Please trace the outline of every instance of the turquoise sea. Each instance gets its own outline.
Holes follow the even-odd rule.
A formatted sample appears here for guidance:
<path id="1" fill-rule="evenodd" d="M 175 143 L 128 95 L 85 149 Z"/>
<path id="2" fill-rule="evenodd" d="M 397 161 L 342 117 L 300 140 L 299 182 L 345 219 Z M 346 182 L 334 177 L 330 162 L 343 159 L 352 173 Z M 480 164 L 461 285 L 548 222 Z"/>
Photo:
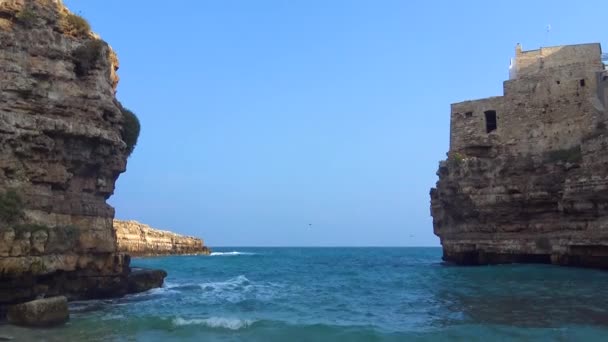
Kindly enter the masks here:
<path id="1" fill-rule="evenodd" d="M 71 321 L 63 327 L 50 329 L 25 329 L 4 325 L 0 327 L 0 338 L 8 337 L 18 341 L 315 341 L 497 341 L 505 340 L 564 341 L 608 341 L 608 272 L 543 265 L 511 265 L 472 267 L 459 267 L 442 264 L 440 248 L 217 248 L 211 256 L 183 256 L 133 259 L 132 265 L 166 269 L 169 275 L 163 288 L 119 299 L 71 303 Z"/>

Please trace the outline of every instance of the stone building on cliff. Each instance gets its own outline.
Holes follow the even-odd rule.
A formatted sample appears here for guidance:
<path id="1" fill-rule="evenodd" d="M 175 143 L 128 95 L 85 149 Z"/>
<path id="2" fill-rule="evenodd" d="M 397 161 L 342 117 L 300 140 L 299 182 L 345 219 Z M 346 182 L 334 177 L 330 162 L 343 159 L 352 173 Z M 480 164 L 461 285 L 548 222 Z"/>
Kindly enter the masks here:
<path id="1" fill-rule="evenodd" d="M 440 163 L 437 186 L 431 190 L 431 208 L 435 234 L 440 237 L 446 260 L 464 264 L 480 264 L 510 262 L 538 262 L 599 267 L 608 265 L 608 126 L 606 108 L 608 101 L 608 72 L 604 64 L 608 56 L 602 53 L 600 43 L 539 48 L 524 52 L 518 44 L 510 68 L 510 79 L 504 82 L 504 95 L 452 104 L 450 146 L 447 160 Z"/>
<path id="2" fill-rule="evenodd" d="M 583 44 L 542 48 L 530 51 L 522 51 L 520 44 L 516 48 L 516 55 L 511 64 L 510 71 L 510 79 L 504 82 L 504 95 L 452 104 L 451 113 L 450 153 L 458 153 L 464 156 L 485 156 L 497 153 L 497 149 L 506 150 L 510 153 L 535 154 L 557 149 L 568 148 L 579 145 L 582 137 L 603 120 L 604 106 L 608 98 L 608 77 L 601 59 L 601 48 L 599 44 Z"/>

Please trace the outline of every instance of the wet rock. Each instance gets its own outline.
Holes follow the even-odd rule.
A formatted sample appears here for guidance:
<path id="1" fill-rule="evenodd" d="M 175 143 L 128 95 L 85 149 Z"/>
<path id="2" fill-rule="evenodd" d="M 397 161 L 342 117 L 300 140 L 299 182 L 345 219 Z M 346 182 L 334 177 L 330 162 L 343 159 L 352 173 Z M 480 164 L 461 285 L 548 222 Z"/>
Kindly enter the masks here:
<path id="1" fill-rule="evenodd" d="M 68 306 L 66 297 L 60 296 L 50 298 L 40 299 L 20 304 L 13 305 L 8 308 L 7 319 L 9 323 L 22 326 L 35 327 L 52 326 L 64 324 L 69 318 Z"/>
<path id="2" fill-rule="evenodd" d="M 163 287 L 164 278 L 168 275 L 164 270 L 157 270 L 149 269 L 133 268 L 130 273 L 128 277 L 128 293 L 137 293 L 146 291 L 155 288 Z"/>

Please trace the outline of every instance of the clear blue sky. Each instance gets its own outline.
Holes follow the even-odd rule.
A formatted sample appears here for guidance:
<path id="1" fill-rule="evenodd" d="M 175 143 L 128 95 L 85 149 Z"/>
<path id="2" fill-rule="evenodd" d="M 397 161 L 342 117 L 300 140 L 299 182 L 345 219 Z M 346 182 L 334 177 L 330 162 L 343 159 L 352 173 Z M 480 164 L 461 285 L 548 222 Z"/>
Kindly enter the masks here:
<path id="1" fill-rule="evenodd" d="M 334 245 L 440 245 L 433 233 L 429 209 L 429 190 L 436 181 L 436 168 L 448 149 L 449 103 L 501 94 L 516 42 L 528 49 L 561 44 L 602 42 L 608 51 L 606 36 L 607 1 L 388 1 L 266 0 L 178 1 L 66 0 L 66 5 L 89 20 L 94 30 L 113 46 L 121 61 L 118 97 L 123 104 L 137 113 L 143 126 L 138 146 L 128 162 L 128 172 L 120 176 L 112 202 L 118 218 L 135 219 L 158 227 L 203 237 L 210 246 L 267 245 L 329 246 Z"/>

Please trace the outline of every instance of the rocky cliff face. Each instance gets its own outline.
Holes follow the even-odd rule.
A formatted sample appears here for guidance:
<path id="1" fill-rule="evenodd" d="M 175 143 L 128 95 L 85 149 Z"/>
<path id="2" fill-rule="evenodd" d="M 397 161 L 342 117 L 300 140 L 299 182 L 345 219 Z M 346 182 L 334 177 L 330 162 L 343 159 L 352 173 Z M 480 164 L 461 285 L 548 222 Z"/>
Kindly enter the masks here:
<path id="1" fill-rule="evenodd" d="M 126 291 L 125 279 L 128 272 L 129 257 L 117 252 L 116 239 L 112 224 L 114 210 L 105 201 L 113 192 L 116 179 L 125 169 L 128 149 L 122 137 L 124 115 L 115 96 L 118 64 L 116 56 L 109 46 L 89 31 L 88 24 L 72 14 L 57 0 L 0 0 L 0 304 L 21 301 L 43 295 L 65 294 L 72 298 L 100 297 L 120 294 Z"/>
<path id="2" fill-rule="evenodd" d="M 452 141 L 448 159 L 440 163 L 436 188 L 431 190 L 431 213 L 433 217 L 434 231 L 441 239 L 445 260 L 468 265 L 520 262 L 551 263 L 561 265 L 608 268 L 608 118 L 602 98 L 608 76 L 599 62 L 599 51 L 590 56 L 592 64 L 575 64 L 582 59 L 571 58 L 562 52 L 586 47 L 578 46 L 559 48 L 563 57 L 557 61 L 561 63 L 551 70 L 544 70 L 542 60 L 532 59 L 541 66 L 531 75 L 521 75 L 516 79 L 505 82 L 505 96 L 452 105 Z M 483 125 L 483 111 L 495 109 L 499 101 L 501 105 L 492 132 Z M 469 137 L 471 133 L 488 138 L 486 144 L 480 144 Z M 529 138 L 510 138 L 515 135 L 527 135 Z M 545 62 L 551 62 L 551 56 L 544 55 Z"/>
<path id="3" fill-rule="evenodd" d="M 540 157 L 503 156 L 494 158 L 470 157 L 442 162 L 438 173 L 440 178 L 436 188 L 431 191 L 432 205 L 431 209 L 434 220 L 435 233 L 440 236 L 444 251 L 444 259 L 461 264 L 483 264 L 517 262 L 550 263 L 575 266 L 608 267 L 608 232 L 605 228 L 608 224 L 608 155 L 605 151 L 608 146 L 608 132 L 601 131 L 601 135 L 588 140 L 582 145 L 581 158 L 576 161 L 561 160 L 553 161 Z"/>
<path id="4" fill-rule="evenodd" d="M 201 239 L 187 236 L 180 235 L 167 231 L 154 229 L 147 225 L 134 221 L 128 221 L 114 220 L 114 227 L 117 238 L 119 251 L 134 256 L 180 255 L 181 254 L 209 254 L 210 250 L 206 247 Z"/>

